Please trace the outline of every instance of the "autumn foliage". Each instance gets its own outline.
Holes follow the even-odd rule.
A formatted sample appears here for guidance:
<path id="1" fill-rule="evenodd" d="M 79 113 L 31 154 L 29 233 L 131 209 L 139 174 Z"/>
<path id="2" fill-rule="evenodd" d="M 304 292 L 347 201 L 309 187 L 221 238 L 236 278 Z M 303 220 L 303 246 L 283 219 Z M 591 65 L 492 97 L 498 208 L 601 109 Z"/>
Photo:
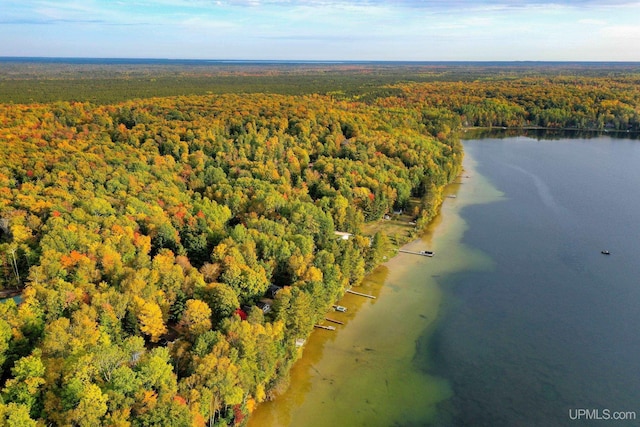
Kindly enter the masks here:
<path id="1" fill-rule="evenodd" d="M 638 90 L 626 80 L 566 79 L 558 77 L 546 82 L 539 78 L 497 81 L 396 83 L 354 95 L 297 95 L 235 94 L 152 98 L 99 105 L 83 102 L 0 105 L 0 289 L 22 293 L 22 303 L 0 303 L 0 425 L 26 425 L 196 426 L 241 423 L 256 405 L 286 387 L 288 370 L 299 354 L 295 341 L 304 338 L 350 285 L 357 285 L 383 258 L 387 235 L 363 236 L 362 226 L 400 208 L 412 212 L 419 227 L 435 216 L 443 186 L 459 175 L 463 153 L 455 132 L 463 126 L 547 126 L 629 130 L 638 128 Z M 354 234 L 348 241 L 335 237 L 336 230 Z M 266 313 L 257 305 L 267 297 L 272 309 Z M 266 293 L 275 284 L 276 296 Z"/>
<path id="2" fill-rule="evenodd" d="M 425 202 L 458 173 L 462 154 L 458 143 L 433 139 L 409 109 L 398 111 L 391 120 L 384 108 L 336 100 L 324 96 L 226 95 L 157 98 L 100 106 L 83 103 L 0 105 L 0 247 L 1 287 L 22 290 L 23 303 L 1 303 L 0 346 L 4 382 L 2 410 L 9 415 L 67 425 L 200 425 L 213 422 L 240 422 L 254 405 L 273 393 L 297 356 L 295 341 L 308 335 L 315 323 L 348 286 L 359 283 L 378 249 L 360 234 L 362 224 L 408 204 L 411 199 Z M 268 315 L 256 307 L 272 284 L 281 288 Z M 335 237 L 336 229 L 359 236 L 346 242 Z"/>

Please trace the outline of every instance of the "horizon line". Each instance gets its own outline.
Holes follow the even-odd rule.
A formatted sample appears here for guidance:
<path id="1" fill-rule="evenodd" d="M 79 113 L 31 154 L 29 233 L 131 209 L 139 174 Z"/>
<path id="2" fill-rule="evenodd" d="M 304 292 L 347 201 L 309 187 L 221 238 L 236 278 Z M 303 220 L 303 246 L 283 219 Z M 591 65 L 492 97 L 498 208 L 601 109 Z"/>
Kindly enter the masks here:
<path id="1" fill-rule="evenodd" d="M 495 60 L 488 59 L 484 60 L 395 60 L 371 59 L 265 59 L 193 58 L 171 58 L 149 57 L 117 57 L 53 56 L 0 56 L 0 61 L 68 61 L 146 61 L 187 62 L 238 63 L 267 63 L 336 64 L 371 63 L 394 63 L 419 64 L 423 63 L 442 64 L 475 64 L 499 63 L 506 64 L 630 64 L 640 64 L 640 61 L 602 60 Z"/>

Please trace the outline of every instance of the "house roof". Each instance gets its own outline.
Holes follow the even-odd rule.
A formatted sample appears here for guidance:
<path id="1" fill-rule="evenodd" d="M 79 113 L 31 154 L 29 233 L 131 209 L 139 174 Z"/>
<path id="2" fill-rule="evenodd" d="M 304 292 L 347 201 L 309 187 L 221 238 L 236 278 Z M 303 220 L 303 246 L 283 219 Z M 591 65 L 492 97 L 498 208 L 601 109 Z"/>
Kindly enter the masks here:
<path id="1" fill-rule="evenodd" d="M 352 236 L 352 234 L 347 232 L 335 231 L 334 234 L 341 237 L 348 237 Z"/>

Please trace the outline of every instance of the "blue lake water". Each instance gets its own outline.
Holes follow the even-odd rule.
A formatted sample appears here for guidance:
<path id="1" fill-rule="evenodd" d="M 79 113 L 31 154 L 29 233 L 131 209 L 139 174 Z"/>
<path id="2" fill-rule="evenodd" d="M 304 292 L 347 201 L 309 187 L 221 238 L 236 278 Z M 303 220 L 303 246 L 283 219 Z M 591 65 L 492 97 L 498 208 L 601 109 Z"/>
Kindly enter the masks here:
<path id="1" fill-rule="evenodd" d="M 522 137 L 501 139 L 485 139 L 465 142 L 466 154 L 475 161 L 475 170 L 503 195 L 498 201 L 467 206 L 460 213 L 467 226 L 461 243 L 487 255 L 492 261 L 492 268 L 481 271 L 461 270 L 441 278 L 444 306 L 435 331 L 428 337 L 422 351 L 429 353 L 430 373 L 449 380 L 453 397 L 440 405 L 439 424 L 466 426 L 558 426 L 571 424 L 570 411 L 581 408 L 617 411 L 636 411 L 640 418 L 640 188 L 640 141 L 602 137 L 587 139 L 538 140 Z M 612 425 L 613 421 L 583 420 L 579 425 Z M 600 250 L 609 250 L 612 255 L 602 255 Z"/>
<path id="2" fill-rule="evenodd" d="M 465 142 L 465 172 L 458 183 L 446 188 L 447 197 L 438 216 L 421 239 L 406 245 L 411 250 L 434 249 L 437 255 L 431 259 L 400 253 L 365 279 L 360 290 L 379 298 L 372 300 L 348 294 L 339 302 L 350 310 L 330 315 L 345 323 L 332 332 L 316 329 L 305 346 L 303 355 L 293 368 L 290 389 L 274 401 L 261 404 L 251 417 L 250 426 L 352 427 L 489 426 L 639 425 L 640 421 L 622 422 L 588 420 L 572 421 L 578 409 L 621 411 L 635 411 L 640 417 L 640 189 L 640 141 L 607 138 L 539 140 L 522 137 L 499 139 L 488 138 Z"/>

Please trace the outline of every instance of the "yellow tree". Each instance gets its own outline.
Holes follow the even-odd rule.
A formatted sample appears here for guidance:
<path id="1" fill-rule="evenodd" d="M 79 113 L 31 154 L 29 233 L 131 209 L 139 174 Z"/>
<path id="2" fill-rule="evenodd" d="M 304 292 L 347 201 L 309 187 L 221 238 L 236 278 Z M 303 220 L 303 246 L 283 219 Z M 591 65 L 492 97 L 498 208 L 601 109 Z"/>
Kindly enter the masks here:
<path id="1" fill-rule="evenodd" d="M 211 329 L 211 316 L 212 312 L 209 306 L 204 301 L 197 299 L 191 299 L 186 302 L 186 307 L 181 322 L 182 326 L 186 328 L 190 336 L 194 337 L 203 333 Z"/>
<path id="2" fill-rule="evenodd" d="M 167 332 L 162 315 L 162 311 L 157 303 L 145 300 L 135 295 L 134 300 L 137 310 L 137 315 L 141 332 L 149 336 L 152 342 L 157 342 L 160 337 Z"/>

